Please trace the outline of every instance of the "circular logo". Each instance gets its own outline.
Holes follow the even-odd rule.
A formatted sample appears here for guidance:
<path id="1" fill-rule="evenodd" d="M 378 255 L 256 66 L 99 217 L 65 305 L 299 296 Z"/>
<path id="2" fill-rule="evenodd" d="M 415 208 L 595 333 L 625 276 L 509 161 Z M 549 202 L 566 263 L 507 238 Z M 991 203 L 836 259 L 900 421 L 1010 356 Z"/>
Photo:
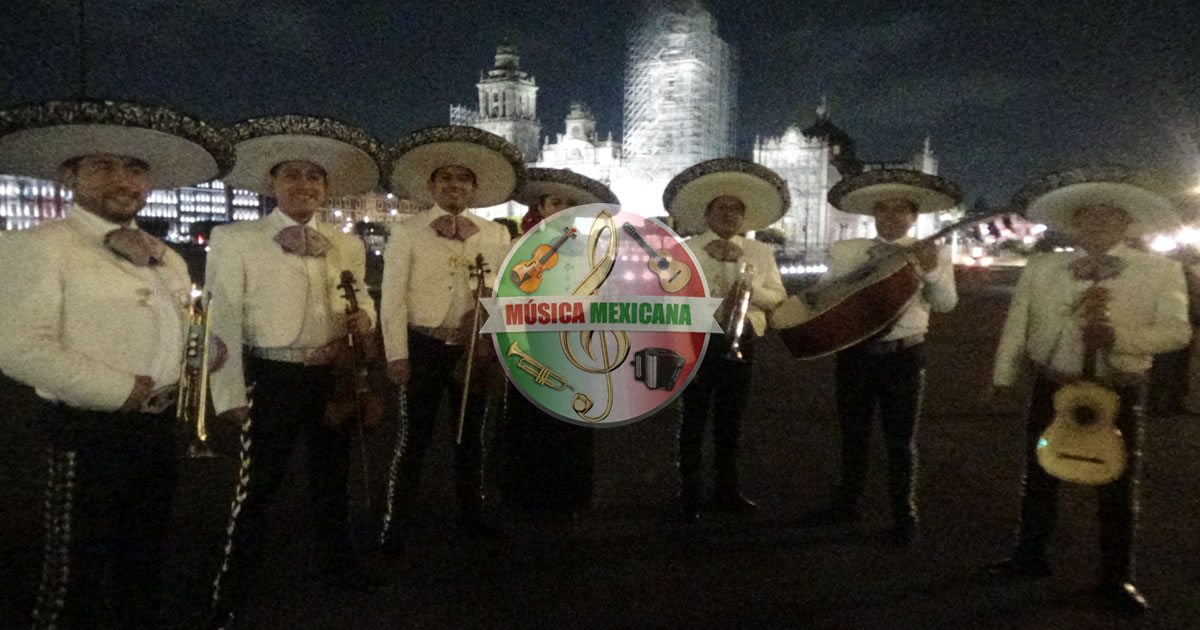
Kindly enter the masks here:
<path id="1" fill-rule="evenodd" d="M 610 204 L 589 204 L 558 213 L 523 236 L 499 270 L 494 297 L 483 301 L 490 315 L 482 331 L 493 333 L 496 353 L 510 381 L 537 407 L 566 422 L 589 426 L 613 426 L 634 422 L 660 411 L 684 390 L 702 359 L 710 332 L 722 331 L 713 315 L 722 300 L 708 297 L 708 287 L 698 263 L 678 235 L 659 221 L 637 215 Z"/>

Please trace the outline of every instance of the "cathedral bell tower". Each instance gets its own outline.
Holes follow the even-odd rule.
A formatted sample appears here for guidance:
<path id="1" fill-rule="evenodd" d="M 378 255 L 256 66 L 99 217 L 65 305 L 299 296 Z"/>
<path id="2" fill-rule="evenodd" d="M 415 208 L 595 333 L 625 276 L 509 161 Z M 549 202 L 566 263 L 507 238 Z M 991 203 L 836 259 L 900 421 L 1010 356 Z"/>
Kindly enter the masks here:
<path id="1" fill-rule="evenodd" d="M 539 158 L 541 125 L 536 116 L 536 96 L 538 89 L 535 78 L 519 69 L 520 56 L 516 44 L 506 37 L 497 48 L 492 69 L 482 73 L 477 85 L 479 98 L 478 118 L 474 126 L 503 137 L 521 150 L 526 162 L 534 162 Z"/>

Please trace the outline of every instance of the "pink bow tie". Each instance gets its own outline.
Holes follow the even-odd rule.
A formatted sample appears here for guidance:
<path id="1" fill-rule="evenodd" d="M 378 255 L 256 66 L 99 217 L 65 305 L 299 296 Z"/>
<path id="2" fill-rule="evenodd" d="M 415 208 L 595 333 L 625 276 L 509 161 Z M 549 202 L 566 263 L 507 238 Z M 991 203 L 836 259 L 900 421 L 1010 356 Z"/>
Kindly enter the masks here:
<path id="1" fill-rule="evenodd" d="M 166 248 L 165 244 L 141 230 L 122 227 L 109 232 L 105 235 L 104 243 L 109 249 L 138 266 L 150 266 L 162 264 Z"/>
<path id="2" fill-rule="evenodd" d="M 454 240 L 465 241 L 479 231 L 478 227 L 467 217 L 460 215 L 452 216 L 448 214 L 444 214 L 432 221 L 430 225 L 441 237 Z"/>
<path id="3" fill-rule="evenodd" d="M 1096 283 L 1117 277 L 1124 268 L 1124 261 L 1117 257 L 1105 254 L 1106 255 L 1089 255 L 1074 261 L 1068 266 L 1077 280 Z"/>
<path id="4" fill-rule="evenodd" d="M 724 262 L 735 262 L 742 257 L 743 251 L 741 247 L 734 243 L 723 239 L 715 239 L 705 245 L 705 250 L 710 256 L 719 261 Z"/>
<path id="5" fill-rule="evenodd" d="M 324 255 L 332 245 L 326 237 L 310 226 L 295 225 L 286 228 L 277 233 L 273 240 L 280 244 L 285 252 L 302 256 L 310 256 L 319 257 Z"/>

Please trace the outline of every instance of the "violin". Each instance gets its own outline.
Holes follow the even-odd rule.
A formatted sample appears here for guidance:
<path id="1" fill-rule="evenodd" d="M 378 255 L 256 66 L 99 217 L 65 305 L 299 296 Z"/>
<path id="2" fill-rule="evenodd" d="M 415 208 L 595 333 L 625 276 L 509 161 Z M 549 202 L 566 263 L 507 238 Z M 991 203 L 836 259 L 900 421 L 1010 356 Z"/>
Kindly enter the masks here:
<path id="1" fill-rule="evenodd" d="M 528 261 L 524 261 L 514 266 L 511 272 L 512 283 L 525 293 L 531 293 L 539 287 L 542 280 L 543 273 L 557 264 L 559 258 L 557 251 L 567 240 L 576 236 L 578 230 L 572 226 L 564 229 L 565 234 L 552 245 L 543 244 L 537 247 Z"/>
<path id="2" fill-rule="evenodd" d="M 366 334 L 348 332 L 341 351 L 337 353 L 333 365 L 335 380 L 334 392 L 326 408 L 324 419 L 326 425 L 335 428 L 343 426 L 348 422 L 356 422 L 361 430 L 374 430 L 382 425 L 385 406 L 383 397 L 370 384 L 370 363 L 374 353 Z M 346 314 L 353 314 L 360 311 L 356 295 L 356 280 L 351 270 L 342 270 L 338 286 L 347 302 Z"/>

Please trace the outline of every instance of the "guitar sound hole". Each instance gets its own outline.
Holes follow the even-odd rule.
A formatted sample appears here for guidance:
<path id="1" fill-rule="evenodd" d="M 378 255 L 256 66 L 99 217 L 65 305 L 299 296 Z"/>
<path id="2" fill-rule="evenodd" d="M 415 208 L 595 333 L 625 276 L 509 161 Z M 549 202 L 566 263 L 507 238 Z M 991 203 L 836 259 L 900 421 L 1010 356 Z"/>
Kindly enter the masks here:
<path id="1" fill-rule="evenodd" d="M 669 268 L 669 263 L 665 260 L 659 260 L 658 262 L 657 260 L 657 265 L 660 270 L 665 270 Z"/>
<path id="2" fill-rule="evenodd" d="M 1098 419 L 1098 415 L 1094 409 L 1090 407 L 1082 406 L 1072 410 L 1073 417 L 1076 423 L 1081 426 L 1088 426 L 1095 423 Z"/>

